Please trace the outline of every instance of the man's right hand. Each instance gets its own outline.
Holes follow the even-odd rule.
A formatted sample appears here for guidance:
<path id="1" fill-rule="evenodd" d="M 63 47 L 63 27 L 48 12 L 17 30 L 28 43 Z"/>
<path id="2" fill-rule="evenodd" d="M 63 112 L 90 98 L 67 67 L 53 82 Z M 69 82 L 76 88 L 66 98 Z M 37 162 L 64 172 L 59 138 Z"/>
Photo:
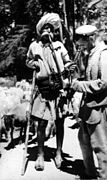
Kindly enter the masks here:
<path id="1" fill-rule="evenodd" d="M 40 71 L 40 67 L 38 63 L 39 62 L 34 61 L 33 64 L 33 68 L 37 71 L 35 72 L 39 72 Z"/>
<path id="2" fill-rule="evenodd" d="M 39 54 L 36 54 L 34 58 L 34 61 L 37 61 L 42 58 L 40 56 Z"/>

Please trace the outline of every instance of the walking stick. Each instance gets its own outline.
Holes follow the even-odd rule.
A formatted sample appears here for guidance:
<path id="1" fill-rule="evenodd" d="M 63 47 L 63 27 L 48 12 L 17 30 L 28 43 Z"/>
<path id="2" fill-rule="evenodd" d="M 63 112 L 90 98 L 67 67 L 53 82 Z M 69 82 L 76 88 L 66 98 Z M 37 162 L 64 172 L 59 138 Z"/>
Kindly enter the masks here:
<path id="1" fill-rule="evenodd" d="M 24 175 L 26 167 L 27 161 L 28 160 L 27 157 L 27 149 L 29 137 L 29 133 L 30 123 L 31 114 L 33 102 L 33 97 L 35 86 L 36 71 L 37 70 L 34 70 L 33 75 L 32 85 L 31 92 L 30 102 L 28 111 L 26 113 L 27 126 L 26 133 L 25 144 L 23 156 L 23 160 L 22 164 L 21 175 Z"/>

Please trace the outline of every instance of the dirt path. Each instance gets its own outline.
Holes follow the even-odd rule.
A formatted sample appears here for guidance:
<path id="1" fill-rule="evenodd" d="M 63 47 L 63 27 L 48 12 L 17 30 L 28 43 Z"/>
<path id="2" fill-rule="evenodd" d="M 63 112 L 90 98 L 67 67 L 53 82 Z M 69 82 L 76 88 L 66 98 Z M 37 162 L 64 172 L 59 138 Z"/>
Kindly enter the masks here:
<path id="1" fill-rule="evenodd" d="M 67 118 L 65 122 L 65 134 L 63 148 L 63 153 L 65 160 L 65 162 L 61 170 L 56 169 L 54 162 L 54 159 L 53 159 L 56 146 L 56 139 L 55 137 L 48 140 L 45 144 L 45 167 L 44 171 L 36 171 L 34 167 L 35 163 L 37 148 L 37 144 L 32 142 L 29 146 L 28 150 L 29 156 L 28 160 L 29 159 L 26 170 L 24 176 L 21 176 L 22 159 L 23 155 L 23 150 L 24 144 L 20 145 L 16 145 L 15 148 L 7 150 L 3 148 L 4 146 L 5 148 L 6 143 L 2 143 L 2 149 L 3 154 L 0 160 L 0 180 L 50 180 L 69 180 L 80 179 L 79 177 L 85 176 L 84 175 L 84 171 L 82 157 L 77 137 L 78 129 L 72 129 L 72 125 L 76 123 L 73 121 Z"/>

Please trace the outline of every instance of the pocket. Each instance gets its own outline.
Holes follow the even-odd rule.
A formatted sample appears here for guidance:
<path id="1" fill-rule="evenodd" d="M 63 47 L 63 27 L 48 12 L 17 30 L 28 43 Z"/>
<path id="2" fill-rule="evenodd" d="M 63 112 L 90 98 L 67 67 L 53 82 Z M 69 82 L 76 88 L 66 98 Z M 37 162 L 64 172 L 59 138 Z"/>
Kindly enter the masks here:
<path id="1" fill-rule="evenodd" d="M 95 109 L 91 109 L 91 112 L 89 117 L 87 121 L 85 121 L 89 124 L 96 124 L 100 122 L 101 120 L 101 108 L 97 108 Z"/>
<path id="2" fill-rule="evenodd" d="M 101 108 L 97 107 L 99 108 L 90 108 L 85 105 L 84 106 L 80 108 L 79 116 L 82 120 L 88 124 L 96 124 L 101 121 Z"/>
<path id="3" fill-rule="evenodd" d="M 92 108 L 100 107 L 105 106 L 107 106 L 107 89 L 101 92 L 102 93 L 94 94 L 88 94 L 86 100 L 87 107 Z"/>

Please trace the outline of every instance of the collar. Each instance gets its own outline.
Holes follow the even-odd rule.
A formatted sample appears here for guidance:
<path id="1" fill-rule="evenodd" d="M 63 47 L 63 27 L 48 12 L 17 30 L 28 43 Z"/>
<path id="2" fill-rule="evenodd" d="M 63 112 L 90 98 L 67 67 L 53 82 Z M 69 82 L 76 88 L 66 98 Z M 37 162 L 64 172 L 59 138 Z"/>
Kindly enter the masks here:
<path id="1" fill-rule="evenodd" d="M 52 44 L 54 48 L 54 50 L 58 51 L 56 50 L 61 49 L 61 45 L 57 42 L 52 42 Z M 49 44 L 50 43 L 44 44 L 40 41 L 39 43 L 42 48 L 45 48 L 50 47 Z"/>
<path id="2" fill-rule="evenodd" d="M 40 40 L 39 42 L 40 46 L 44 48 L 45 47 L 49 47 L 49 43 L 45 44 L 43 44 Z"/>
<path id="3" fill-rule="evenodd" d="M 106 48 L 107 48 L 107 44 L 106 46 L 103 42 L 99 42 L 101 43 L 99 44 L 92 49 L 89 56 L 92 56 L 96 51 L 100 51 Z"/>

